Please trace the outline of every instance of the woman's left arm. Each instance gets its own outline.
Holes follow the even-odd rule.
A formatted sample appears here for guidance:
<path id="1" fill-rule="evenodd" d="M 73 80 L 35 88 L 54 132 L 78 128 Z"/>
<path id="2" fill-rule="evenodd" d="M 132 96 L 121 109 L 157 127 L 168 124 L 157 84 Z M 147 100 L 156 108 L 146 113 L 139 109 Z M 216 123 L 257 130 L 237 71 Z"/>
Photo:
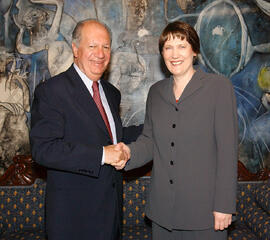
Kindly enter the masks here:
<path id="1" fill-rule="evenodd" d="M 217 97 L 215 111 L 215 134 L 217 150 L 216 175 L 215 189 L 214 210 L 215 221 L 219 222 L 214 225 L 220 225 L 222 230 L 224 224 L 225 228 L 228 222 L 230 225 L 231 214 L 235 212 L 236 208 L 237 173 L 238 147 L 238 127 L 237 114 L 236 99 L 233 87 L 229 79 L 220 76 L 221 79 L 217 80 L 218 82 Z"/>

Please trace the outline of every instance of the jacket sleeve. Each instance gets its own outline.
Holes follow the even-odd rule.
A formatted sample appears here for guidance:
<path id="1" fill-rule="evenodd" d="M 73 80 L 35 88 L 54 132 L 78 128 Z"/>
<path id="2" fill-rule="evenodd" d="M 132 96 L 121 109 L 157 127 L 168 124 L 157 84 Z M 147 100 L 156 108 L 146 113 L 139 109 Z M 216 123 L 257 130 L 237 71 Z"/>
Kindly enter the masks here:
<path id="1" fill-rule="evenodd" d="M 100 169 L 103 150 L 102 146 L 97 146 L 79 143 L 70 141 L 66 141 L 65 134 L 65 116 L 63 111 L 57 103 L 58 99 L 56 95 L 56 91 L 50 91 L 53 90 L 47 87 L 46 83 L 43 83 L 36 88 L 33 102 L 31 110 L 31 129 L 30 134 L 31 148 L 33 159 L 39 164 L 49 168 L 97 177 L 99 176 Z"/>
<path id="2" fill-rule="evenodd" d="M 146 103 L 146 111 L 142 134 L 139 136 L 136 142 L 132 142 L 129 146 L 131 151 L 131 157 L 127 164 L 125 168 L 126 171 L 141 167 L 142 166 L 149 162 L 153 159 L 153 146 L 152 131 L 152 127 L 151 106 L 151 94 L 152 92 L 150 88 Z"/>
<path id="3" fill-rule="evenodd" d="M 218 84 L 216 105 L 215 108 L 215 135 L 217 152 L 215 192 L 214 205 L 214 211 L 225 213 L 234 213 L 236 208 L 237 173 L 238 145 L 238 128 L 237 115 L 236 100 L 233 87 L 230 80 L 222 77 Z"/>
<path id="4" fill-rule="evenodd" d="M 137 139 L 140 135 L 142 132 L 143 128 L 143 124 L 141 124 L 137 126 L 135 125 L 130 126 L 126 127 L 123 127 L 123 133 L 122 142 L 126 143 L 124 144 L 129 144 L 137 140 Z"/>

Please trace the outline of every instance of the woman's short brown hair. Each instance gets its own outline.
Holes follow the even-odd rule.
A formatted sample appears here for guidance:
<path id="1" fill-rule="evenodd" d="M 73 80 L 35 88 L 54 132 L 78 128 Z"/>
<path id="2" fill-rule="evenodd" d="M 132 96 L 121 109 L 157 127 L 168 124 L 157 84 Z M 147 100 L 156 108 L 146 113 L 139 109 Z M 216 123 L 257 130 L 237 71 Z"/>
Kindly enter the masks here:
<path id="1" fill-rule="evenodd" d="M 162 55 L 163 47 L 165 43 L 171 36 L 174 38 L 186 39 L 187 41 L 191 46 L 194 53 L 199 54 L 200 52 L 200 41 L 198 35 L 193 27 L 187 23 L 180 21 L 176 21 L 171 23 L 170 23 L 166 26 L 161 35 L 159 39 L 159 50 L 161 55 Z"/>

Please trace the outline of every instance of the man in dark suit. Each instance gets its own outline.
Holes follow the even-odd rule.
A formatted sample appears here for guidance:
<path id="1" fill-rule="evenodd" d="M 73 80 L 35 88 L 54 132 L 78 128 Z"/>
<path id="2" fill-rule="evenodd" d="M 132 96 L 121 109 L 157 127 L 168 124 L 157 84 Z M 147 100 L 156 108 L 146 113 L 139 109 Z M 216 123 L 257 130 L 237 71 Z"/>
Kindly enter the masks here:
<path id="1" fill-rule="evenodd" d="M 36 162 L 48 168 L 47 175 L 46 218 L 48 236 L 49 240 L 92 240 L 120 240 L 121 198 L 121 174 L 116 169 L 122 169 L 127 159 L 124 153 L 110 144 L 116 144 L 122 137 L 122 127 L 119 114 L 120 92 L 112 85 L 101 78 L 109 63 L 111 51 L 111 41 L 110 30 L 103 24 L 95 20 L 85 20 L 78 23 L 74 30 L 72 44 L 74 63 L 68 70 L 40 84 L 36 89 L 31 114 L 31 133 L 30 133 L 33 157 Z"/>

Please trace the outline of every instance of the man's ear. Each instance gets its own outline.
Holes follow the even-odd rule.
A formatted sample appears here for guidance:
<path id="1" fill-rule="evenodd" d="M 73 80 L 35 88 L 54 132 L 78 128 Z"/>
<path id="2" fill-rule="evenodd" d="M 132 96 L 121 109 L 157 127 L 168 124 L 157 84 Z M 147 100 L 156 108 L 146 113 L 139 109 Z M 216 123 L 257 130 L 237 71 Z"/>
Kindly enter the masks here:
<path id="1" fill-rule="evenodd" d="M 73 55 L 76 59 L 78 55 L 78 48 L 75 43 L 72 43 L 72 47 Z"/>

